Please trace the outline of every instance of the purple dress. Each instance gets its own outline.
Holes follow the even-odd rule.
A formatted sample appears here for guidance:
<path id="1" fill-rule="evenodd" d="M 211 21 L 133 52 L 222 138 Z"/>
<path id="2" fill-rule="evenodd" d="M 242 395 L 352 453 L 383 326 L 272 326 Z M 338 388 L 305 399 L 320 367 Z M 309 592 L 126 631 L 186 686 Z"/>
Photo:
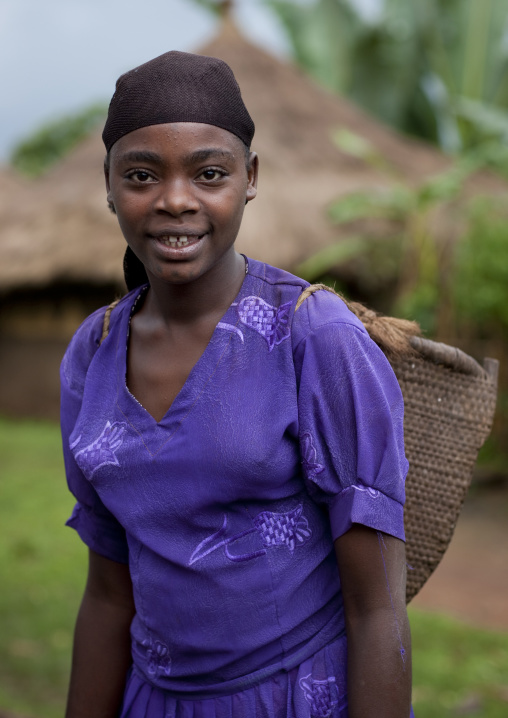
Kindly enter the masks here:
<path id="1" fill-rule="evenodd" d="M 130 564 L 136 610 L 131 629 L 133 665 L 127 681 L 122 717 L 141 718 L 346 718 L 346 644 L 340 584 L 332 540 L 347 531 L 355 521 L 403 539 L 404 482 L 407 466 L 403 446 L 403 405 L 399 387 L 387 360 L 341 301 L 325 291 L 312 295 L 295 314 L 295 303 L 306 282 L 283 271 L 249 259 L 249 269 L 238 296 L 218 324 L 209 343 L 165 417 L 158 423 L 133 397 L 126 386 L 126 356 L 130 318 L 143 288 L 128 293 L 113 311 L 109 335 L 99 347 L 104 308 L 91 315 L 76 332 L 62 363 L 62 430 L 67 479 L 77 503 L 69 523 L 89 547 L 106 558 Z"/>

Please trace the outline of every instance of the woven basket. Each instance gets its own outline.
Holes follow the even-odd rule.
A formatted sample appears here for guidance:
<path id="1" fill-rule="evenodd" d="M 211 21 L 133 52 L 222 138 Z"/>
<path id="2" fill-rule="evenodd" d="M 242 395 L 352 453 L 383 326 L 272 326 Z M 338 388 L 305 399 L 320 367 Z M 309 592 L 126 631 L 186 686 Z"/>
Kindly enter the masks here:
<path id="1" fill-rule="evenodd" d="M 496 403 L 498 362 L 487 358 L 483 369 L 474 359 L 452 347 L 416 337 L 412 342 L 420 356 L 391 362 L 402 390 L 405 404 L 404 432 L 406 453 L 410 466 L 406 482 L 405 526 L 406 536 L 406 554 L 409 567 L 407 579 L 406 598 L 408 602 L 414 597 L 438 565 L 451 540 L 460 511 L 468 489 L 479 450 L 490 432 Z"/>
<path id="2" fill-rule="evenodd" d="M 407 603 L 415 596 L 440 562 L 450 542 L 468 489 L 479 450 L 490 432 L 496 404 L 498 361 L 485 358 L 483 368 L 472 358 L 458 349 L 416 336 L 417 326 L 413 323 L 377 315 L 360 304 L 346 301 L 341 297 L 363 323 L 371 336 L 386 354 L 401 386 L 405 407 L 404 432 L 406 453 L 410 466 L 406 482 L 405 526 L 408 569 L 406 596 Z M 333 290 L 323 285 L 311 285 L 300 296 L 297 307 L 312 293 L 320 289 Z"/>

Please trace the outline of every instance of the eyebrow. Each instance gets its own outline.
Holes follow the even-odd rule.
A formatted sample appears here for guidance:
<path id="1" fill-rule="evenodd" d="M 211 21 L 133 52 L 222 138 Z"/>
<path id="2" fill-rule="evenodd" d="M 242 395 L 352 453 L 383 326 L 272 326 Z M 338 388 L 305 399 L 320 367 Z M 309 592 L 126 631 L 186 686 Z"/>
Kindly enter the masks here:
<path id="1" fill-rule="evenodd" d="M 159 154 L 146 150 L 133 150 L 126 152 L 119 157 L 119 161 L 142 163 L 148 162 L 147 163 L 159 164 L 163 161 Z"/>
<path id="2" fill-rule="evenodd" d="M 206 161 L 213 157 L 218 157 L 232 161 L 235 159 L 235 155 L 231 152 L 223 148 L 207 148 L 194 151 L 189 156 L 185 158 L 185 164 L 190 165 L 197 163 Z M 148 150 L 133 150 L 126 152 L 119 157 L 120 161 L 128 162 L 160 164 L 164 161 L 159 154 Z"/>
<path id="3" fill-rule="evenodd" d="M 235 159 L 235 155 L 231 152 L 223 148 L 207 148 L 205 149 L 197 150 L 189 155 L 186 159 L 186 163 L 189 164 L 197 163 L 209 160 L 212 157 L 220 157 L 224 159 L 233 161 Z"/>

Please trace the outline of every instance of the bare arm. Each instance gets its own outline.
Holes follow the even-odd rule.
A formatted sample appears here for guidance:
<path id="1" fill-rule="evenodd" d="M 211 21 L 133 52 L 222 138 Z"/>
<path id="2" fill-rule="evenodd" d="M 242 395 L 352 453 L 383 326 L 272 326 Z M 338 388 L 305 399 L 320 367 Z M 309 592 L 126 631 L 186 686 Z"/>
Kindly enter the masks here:
<path id="1" fill-rule="evenodd" d="M 405 600 L 406 568 L 404 542 L 361 525 L 354 524 L 350 530 L 336 540 L 335 546 L 341 580 L 345 611 L 348 646 L 348 698 L 350 718 L 409 718 L 411 698 L 411 662 L 410 633 Z"/>
<path id="2" fill-rule="evenodd" d="M 71 676 L 66 718 L 116 718 L 121 706 L 127 671 L 131 661 L 129 628 L 135 612 L 132 591 L 132 585 L 128 566 L 109 560 L 90 550 L 89 555 L 89 570 L 87 583 L 76 623 Z"/>

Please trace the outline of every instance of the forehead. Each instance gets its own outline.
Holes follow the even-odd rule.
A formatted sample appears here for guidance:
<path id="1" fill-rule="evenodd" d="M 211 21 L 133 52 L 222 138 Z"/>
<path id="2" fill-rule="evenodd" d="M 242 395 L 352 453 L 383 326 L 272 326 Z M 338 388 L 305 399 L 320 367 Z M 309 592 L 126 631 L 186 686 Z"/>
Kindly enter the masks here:
<path id="1" fill-rule="evenodd" d="M 243 161 L 245 149 L 243 142 L 233 133 L 213 125 L 198 123 L 178 122 L 152 125 L 138 129 L 125 135 L 116 142 L 111 149 L 111 157 L 112 161 L 118 161 L 138 153 L 152 153 L 160 156 L 173 158 L 203 155 L 220 155 L 233 161 L 237 159 Z"/>

